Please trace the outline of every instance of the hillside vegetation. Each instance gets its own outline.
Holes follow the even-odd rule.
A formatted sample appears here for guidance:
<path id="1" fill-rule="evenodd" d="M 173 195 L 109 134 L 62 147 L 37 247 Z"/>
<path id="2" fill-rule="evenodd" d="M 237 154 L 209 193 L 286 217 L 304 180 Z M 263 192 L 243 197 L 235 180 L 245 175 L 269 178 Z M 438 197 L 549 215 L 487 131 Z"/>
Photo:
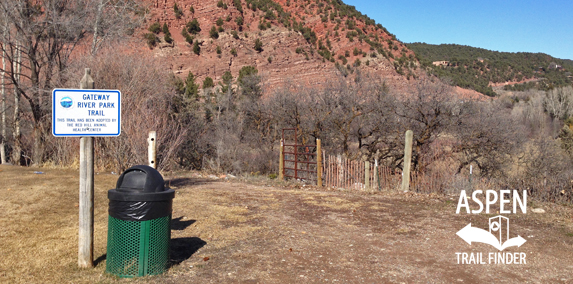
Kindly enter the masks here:
<path id="1" fill-rule="evenodd" d="M 542 90 L 547 90 L 571 84 L 570 76 L 573 69 L 573 61 L 558 59 L 542 53 L 528 53 L 524 52 L 514 53 L 494 51 L 467 46 L 451 44 L 434 45 L 423 43 L 412 43 L 407 46 L 415 52 L 420 62 L 428 71 L 442 78 L 449 78 L 454 85 L 475 90 L 489 96 L 496 96 L 490 84 L 503 83 L 513 83 L 505 86 L 505 90 L 523 90 L 535 88 Z M 448 61 L 442 65 L 433 65 L 437 61 Z"/>
<path id="2" fill-rule="evenodd" d="M 236 77 L 240 68 L 258 60 L 257 67 L 262 73 L 275 74 L 265 78 L 273 82 L 281 81 L 285 77 L 294 74 L 305 74 L 304 79 L 311 77 L 316 81 L 323 82 L 313 74 L 319 69 L 322 76 L 326 73 L 340 73 L 347 77 L 360 68 L 377 73 L 390 79 L 399 74 L 409 79 L 419 77 L 417 70 L 418 64 L 415 54 L 379 23 L 339 0 L 275 0 L 260 0 L 208 1 L 196 3 L 186 0 L 181 0 L 170 3 L 153 5 L 148 16 L 143 35 L 149 47 L 158 53 L 174 51 L 167 57 L 181 67 L 183 77 L 189 71 L 202 80 L 207 76 L 212 77 L 215 83 L 222 82 L 222 73 L 229 71 Z M 300 65 L 308 66 L 301 69 Z M 166 27 L 163 31 L 160 26 Z"/>

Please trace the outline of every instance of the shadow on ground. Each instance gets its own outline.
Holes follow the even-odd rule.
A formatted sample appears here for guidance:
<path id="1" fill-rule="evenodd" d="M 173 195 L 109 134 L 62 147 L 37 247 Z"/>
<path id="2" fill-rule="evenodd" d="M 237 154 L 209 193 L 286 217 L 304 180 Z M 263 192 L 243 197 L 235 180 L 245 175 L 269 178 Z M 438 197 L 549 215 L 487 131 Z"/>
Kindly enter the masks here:
<path id="1" fill-rule="evenodd" d="M 175 178 L 166 180 L 165 183 L 166 187 L 172 188 L 176 188 L 188 186 L 194 186 L 207 184 L 215 182 L 217 182 L 217 180 L 208 179 L 202 178 L 188 178 L 184 177 L 186 178 Z"/>
<path id="2" fill-rule="evenodd" d="M 95 260 L 94 259 L 93 265 L 94 263 L 94 267 L 96 267 L 105 260 L 106 260 L 107 256 L 107 254 L 104 254 L 100 256 Z"/>
<path id="3" fill-rule="evenodd" d="M 172 219 L 171 224 L 171 229 L 174 230 L 183 230 L 185 229 L 191 225 L 196 222 L 196 220 L 192 220 L 182 221 L 182 218 L 184 217 L 180 217 Z"/>
<path id="4" fill-rule="evenodd" d="M 185 238 L 179 238 L 171 239 L 170 248 L 171 261 L 171 265 L 177 265 L 184 261 L 188 259 L 196 252 L 201 248 L 207 244 L 206 242 L 199 238 L 195 237 L 187 237 Z"/>

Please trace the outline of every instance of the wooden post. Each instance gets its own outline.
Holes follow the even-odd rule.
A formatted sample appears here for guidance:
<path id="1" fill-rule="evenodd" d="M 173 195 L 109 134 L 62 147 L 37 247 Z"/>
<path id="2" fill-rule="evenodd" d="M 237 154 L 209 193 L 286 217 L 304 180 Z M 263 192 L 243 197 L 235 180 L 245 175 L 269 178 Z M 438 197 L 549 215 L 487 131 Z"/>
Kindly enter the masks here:
<path id="1" fill-rule="evenodd" d="M 402 179 L 401 190 L 404 191 L 408 191 L 409 189 L 410 175 L 411 159 L 412 155 L 413 133 L 411 130 L 407 130 L 409 131 L 406 131 L 405 143 L 404 162 L 402 175 Z"/>
<path id="2" fill-rule="evenodd" d="M 368 191 L 369 190 L 371 186 L 370 183 L 370 163 L 369 161 L 365 161 L 365 187 Z"/>
<path id="3" fill-rule="evenodd" d="M 322 187 L 323 186 L 322 175 L 322 154 L 321 143 L 321 139 L 317 139 L 316 141 L 317 145 L 316 158 L 317 156 L 317 185 L 318 187 Z"/>
<path id="4" fill-rule="evenodd" d="M 336 187 L 338 188 L 343 187 L 343 185 L 342 183 L 344 179 L 343 174 L 344 176 L 344 173 L 342 159 L 341 155 L 339 154 L 337 157 L 337 171 L 338 177 L 336 181 Z"/>
<path id="5" fill-rule="evenodd" d="M 281 138 L 280 144 L 280 148 L 279 163 L 279 180 L 284 180 L 284 142 Z"/>
<path id="6" fill-rule="evenodd" d="M 378 166 L 378 159 L 375 159 L 374 172 L 373 171 L 374 179 L 374 186 L 380 191 L 379 181 Z"/>
<path id="7" fill-rule="evenodd" d="M 148 158 L 149 166 L 155 169 L 157 168 L 156 161 L 156 131 L 151 131 L 149 132 L 148 143 Z"/>
<path id="8" fill-rule="evenodd" d="M 80 137 L 80 170 L 79 193 L 79 227 L 78 250 L 78 267 L 85 268 L 93 267 L 93 247 L 94 225 L 94 141 L 93 137 Z M 80 89 L 94 89 L 94 81 L 90 75 L 91 71 L 89 68 L 86 68 L 84 77 L 80 80 Z"/>

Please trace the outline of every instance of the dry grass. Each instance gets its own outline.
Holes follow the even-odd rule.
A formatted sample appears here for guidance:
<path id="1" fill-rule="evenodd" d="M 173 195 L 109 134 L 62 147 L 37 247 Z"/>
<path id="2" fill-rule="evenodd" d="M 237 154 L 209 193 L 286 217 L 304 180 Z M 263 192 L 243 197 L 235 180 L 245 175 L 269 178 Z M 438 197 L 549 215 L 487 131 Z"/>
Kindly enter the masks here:
<path id="1" fill-rule="evenodd" d="M 0 188 L 0 226 L 2 226 L 0 248 L 0 282 L 7 283 L 73 282 L 80 283 L 91 283 L 105 280 L 102 275 L 104 267 L 100 264 L 94 270 L 81 270 L 77 268 L 78 187 L 79 187 L 78 172 L 73 170 L 40 168 L 25 168 L 13 166 L 0 166 L 0 179 L 2 184 Z M 96 258 L 103 256 L 106 250 L 107 218 L 107 202 L 106 191 L 114 186 L 117 176 L 101 174 L 95 176 L 95 208 L 94 212 L 95 234 L 94 253 Z M 44 174 L 34 174 L 39 170 Z"/>
<path id="2" fill-rule="evenodd" d="M 105 274 L 105 259 L 107 240 L 107 190 L 115 187 L 118 176 L 107 173 L 95 174 L 94 229 L 94 256 L 97 266 L 93 269 L 77 269 L 78 192 L 79 184 L 79 175 L 77 170 L 45 168 L 30 168 L 0 165 L 0 241 L 0 283 L 103 283 L 129 281 Z M 205 243 L 200 239 L 211 240 L 241 240 L 260 228 L 256 226 L 231 226 L 247 222 L 245 213 L 249 210 L 243 206 L 233 205 L 233 201 L 222 195 L 205 195 L 197 202 L 193 191 L 178 191 L 174 200 L 173 223 L 172 239 L 175 245 L 199 248 Z M 180 253 L 176 251 L 171 253 L 176 263 L 191 257 L 189 252 Z M 156 282 L 157 278 L 148 277 L 135 280 L 137 282 Z M 225 246 L 225 241 L 214 242 L 213 247 Z M 168 272 L 177 274 L 177 266 Z M 201 219 L 200 224 L 194 224 L 196 219 Z M 33 172 L 44 172 L 39 175 Z"/>
<path id="3" fill-rule="evenodd" d="M 482 265 L 478 266 L 456 265 L 454 252 L 463 251 L 489 252 L 493 248 L 480 244 L 469 245 L 456 236 L 455 232 L 468 224 L 485 228 L 491 214 L 471 215 L 455 214 L 457 197 L 431 194 L 385 192 L 375 194 L 364 192 L 322 190 L 306 187 L 272 187 L 269 180 L 260 180 L 250 183 L 209 179 L 192 173 L 172 173 L 167 180 L 176 191 L 173 210 L 171 254 L 173 265 L 164 275 L 134 279 L 119 279 L 104 273 L 107 220 L 107 190 L 113 187 L 118 176 L 107 174 L 96 175 L 95 216 L 95 257 L 100 259 L 95 269 L 77 269 L 77 208 L 78 172 L 73 170 L 0 166 L 0 283 L 301 283 L 332 282 L 347 283 L 463 283 L 494 282 L 571 283 L 573 279 L 567 272 L 573 259 L 573 208 L 532 201 L 527 208 L 543 207 L 547 214 L 520 214 L 511 216 L 512 234 L 521 234 L 527 241 L 522 248 L 511 250 L 527 252 L 528 265 L 518 266 Z M 45 171 L 42 175 L 34 174 L 35 170 Z"/>

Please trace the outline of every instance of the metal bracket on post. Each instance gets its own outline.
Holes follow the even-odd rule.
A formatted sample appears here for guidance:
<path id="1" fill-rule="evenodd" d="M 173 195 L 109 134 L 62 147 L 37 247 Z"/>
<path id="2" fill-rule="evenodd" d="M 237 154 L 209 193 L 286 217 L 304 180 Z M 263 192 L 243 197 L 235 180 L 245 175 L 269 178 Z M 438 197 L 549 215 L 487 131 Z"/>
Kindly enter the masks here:
<path id="1" fill-rule="evenodd" d="M 149 166 L 155 169 L 157 168 L 156 157 L 156 131 L 151 131 L 149 132 L 148 143 L 148 158 Z"/>

